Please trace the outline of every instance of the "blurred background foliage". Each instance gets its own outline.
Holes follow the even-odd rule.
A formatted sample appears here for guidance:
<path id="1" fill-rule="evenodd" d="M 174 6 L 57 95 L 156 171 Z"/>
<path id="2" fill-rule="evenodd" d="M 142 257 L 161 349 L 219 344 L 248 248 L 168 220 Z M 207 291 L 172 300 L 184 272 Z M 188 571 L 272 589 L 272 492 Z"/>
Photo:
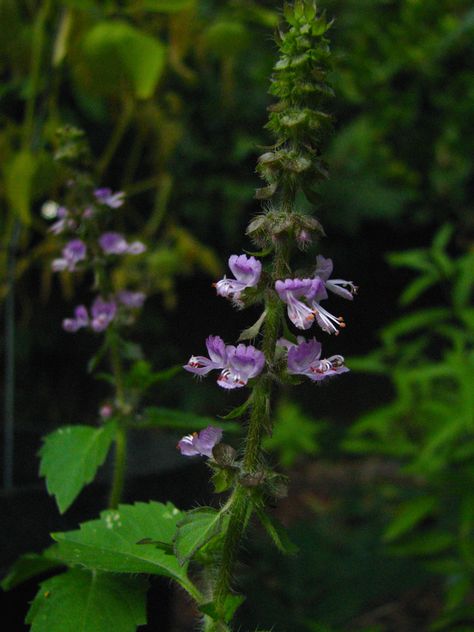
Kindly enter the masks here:
<path id="1" fill-rule="evenodd" d="M 312 384 L 284 394 L 276 409 L 278 426 L 266 447 L 291 472 L 290 496 L 276 509 L 302 552 L 297 557 L 283 558 L 269 548 L 257 530 L 248 545 L 242 590 L 250 595 L 241 615 L 242 627 L 256 623 L 284 632 L 291 617 L 294 632 L 474 630 L 474 496 L 474 311 L 472 300 L 474 277 L 474 125 L 474 10 L 469 0 L 324 0 L 324 7 L 335 20 L 332 31 L 335 132 L 326 155 L 332 177 L 319 188 L 315 211 L 329 237 L 317 246 L 335 261 L 337 276 L 355 280 L 361 288 L 357 301 L 346 309 L 348 328 L 336 341 L 325 340 L 326 353 L 344 353 L 353 373 L 316 391 Z M 60 330 L 60 321 L 70 310 L 73 295 L 86 292 L 80 279 L 52 279 L 49 263 L 58 250 L 42 211 L 46 202 L 63 199 L 67 178 L 54 160 L 58 128 L 68 124 L 84 129 L 92 148 L 97 184 L 127 191 L 128 205 L 117 217 L 117 227 L 145 240 L 150 248 L 139 264 L 119 269 L 120 284 L 143 282 L 151 297 L 134 334 L 158 369 L 184 362 L 191 353 L 201 353 L 208 333 L 220 334 L 230 343 L 251 320 L 216 299 L 210 283 L 223 271 L 227 256 L 241 250 L 243 230 L 258 207 L 251 197 L 260 183 L 254 172 L 256 155 L 269 140 L 262 128 L 270 98 L 266 93 L 275 52 L 272 35 L 279 18 L 280 4 L 272 0 L 3 0 L 0 4 L 0 118 L 0 296 L 3 301 L 9 286 L 8 262 L 15 262 L 16 336 L 16 427 L 15 480 L 20 490 L 36 485 L 39 436 L 63 423 L 94 422 L 104 386 L 92 383 L 83 370 L 98 344 L 90 337 L 73 338 Z M 136 443 L 130 466 L 142 495 L 178 494 L 181 504 L 191 506 L 197 498 L 172 487 L 205 478 L 205 466 L 184 464 L 172 455 L 175 434 L 152 448 L 153 438 Z M 215 417 L 239 404 L 208 380 L 197 386 L 184 374 L 150 392 L 148 405 L 177 408 Z M 173 474 L 146 487 L 144 477 L 157 472 Z"/>

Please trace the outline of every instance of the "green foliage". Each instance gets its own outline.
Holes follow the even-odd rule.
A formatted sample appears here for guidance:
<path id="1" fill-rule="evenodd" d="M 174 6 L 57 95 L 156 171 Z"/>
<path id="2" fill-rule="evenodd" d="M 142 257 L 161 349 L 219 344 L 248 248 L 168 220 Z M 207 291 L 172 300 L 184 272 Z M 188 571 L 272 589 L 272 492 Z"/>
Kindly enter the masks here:
<path id="1" fill-rule="evenodd" d="M 224 510 L 220 511 L 207 507 L 202 507 L 187 512 L 182 520 L 178 523 L 175 537 L 174 538 L 174 552 L 181 565 L 184 564 L 193 558 L 194 555 L 213 538 L 217 536 L 225 529 L 226 521 L 226 515 Z"/>
<path id="2" fill-rule="evenodd" d="M 79 530 L 53 534 L 57 544 L 58 557 L 69 564 L 79 565 L 89 569 L 105 572 L 134 574 L 144 573 L 168 576 L 174 579 L 189 591 L 190 584 L 186 572 L 186 567 L 179 564 L 178 560 L 157 547 L 138 543 L 146 537 L 167 544 L 172 543 L 177 524 L 183 518 L 183 514 L 170 503 L 164 504 L 153 502 L 130 505 L 120 505 L 117 510 L 108 510 L 101 513 L 100 519 L 82 523 Z"/>
<path id="3" fill-rule="evenodd" d="M 226 623 L 231 621 L 238 607 L 242 604 L 245 599 L 245 597 L 241 595 L 236 595 L 228 594 L 224 601 L 222 611 L 218 611 L 217 606 L 214 602 L 208 602 L 199 606 L 200 611 L 215 620 L 224 620 Z"/>
<path id="4" fill-rule="evenodd" d="M 115 426 L 112 422 L 100 428 L 95 428 L 88 426 L 69 426 L 60 428 L 46 437 L 40 451 L 41 462 L 40 467 L 40 475 L 46 478 L 47 489 L 50 494 L 55 496 L 60 512 L 63 513 L 67 510 L 84 487 L 94 479 L 97 470 L 104 461 L 106 457 L 115 434 Z"/>
<path id="5" fill-rule="evenodd" d="M 22 555 L 13 565 L 9 570 L 8 574 L 4 577 L 0 584 L 1 588 L 6 591 L 11 589 L 31 578 L 62 565 L 61 561 L 57 559 L 54 553 L 55 549 L 54 545 L 40 554 L 30 553 Z"/>
<path id="6" fill-rule="evenodd" d="M 264 445 L 265 449 L 278 455 L 279 462 L 285 467 L 291 467 L 299 457 L 304 455 L 311 456 L 317 454 L 319 450 L 317 438 L 327 425 L 323 422 L 317 422 L 304 414 L 298 405 L 291 402 L 281 402 L 276 411 L 276 422 L 271 436 L 265 438 Z"/>
<path id="7" fill-rule="evenodd" d="M 472 431 L 474 424 L 474 323 L 470 317 L 474 288 L 474 275 L 472 271 L 472 251 L 451 256 L 452 227 L 444 226 L 437 233 L 430 248 L 414 250 L 390 255 L 391 264 L 413 270 L 417 275 L 402 295 L 402 304 L 412 303 L 431 285 L 441 307 L 426 307 L 400 317 L 381 332 L 382 347 L 358 365 L 354 363 L 353 369 L 389 375 L 396 393 L 392 402 L 363 416 L 350 430 L 344 444 L 349 451 L 398 457 L 403 465 L 405 474 L 414 477 L 421 489 L 409 494 L 403 487 L 395 488 L 395 506 L 392 519 L 385 532 L 385 539 L 390 542 L 392 552 L 401 555 L 423 556 L 433 560 L 431 567 L 446 576 L 445 612 L 456 619 L 456 611 L 463 617 L 462 610 L 474 585 L 472 566 L 474 555 L 470 542 L 474 531 L 474 519 L 471 488 L 473 481 L 474 435 Z M 446 555 L 454 562 L 444 566 Z"/>
<path id="8" fill-rule="evenodd" d="M 41 583 L 39 590 L 29 610 L 26 621 L 31 627 L 31 632 L 76 632 L 83 630 L 89 632 L 107 632 L 111 630 L 118 632 L 135 632 L 137 626 L 146 624 L 146 593 L 148 585 L 146 578 L 114 575 L 74 568 Z"/>

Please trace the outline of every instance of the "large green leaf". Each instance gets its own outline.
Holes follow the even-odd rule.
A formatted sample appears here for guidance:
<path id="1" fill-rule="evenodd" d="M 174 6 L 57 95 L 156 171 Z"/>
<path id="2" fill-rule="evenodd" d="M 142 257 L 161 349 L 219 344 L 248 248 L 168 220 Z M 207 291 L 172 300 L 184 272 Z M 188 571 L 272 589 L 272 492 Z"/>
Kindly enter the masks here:
<path id="1" fill-rule="evenodd" d="M 179 522 L 174 541 L 174 548 L 175 554 L 181 564 L 185 563 L 192 558 L 195 553 L 215 536 L 219 534 L 225 515 L 209 507 L 201 507 L 186 513 L 183 519 Z"/>
<path id="2" fill-rule="evenodd" d="M 31 624 L 31 632 L 135 632 L 137 626 L 146 624 L 146 602 L 147 582 L 145 578 L 113 575 L 80 569 L 70 569 L 65 573 L 54 577 L 42 583 L 27 615 L 26 622 Z"/>
<path id="3" fill-rule="evenodd" d="M 130 83 L 137 98 L 147 99 L 152 96 L 163 71 L 165 63 L 166 49 L 160 41 L 125 22 L 117 20 L 110 20 L 97 23 L 86 35 L 83 44 L 83 48 L 87 61 L 87 70 L 95 88 L 102 92 L 110 93 L 117 90 L 118 85 L 125 79 Z"/>
<path id="4" fill-rule="evenodd" d="M 48 492 L 55 496 L 60 512 L 64 513 L 73 502 L 85 485 L 93 480 L 99 466 L 104 462 L 114 436 L 115 427 L 112 423 L 99 428 L 79 425 L 60 428 L 46 437 L 40 451 L 41 462 L 40 467 L 40 475 L 45 477 Z"/>
<path id="5" fill-rule="evenodd" d="M 52 546 L 41 554 L 31 553 L 24 554 L 15 561 L 8 573 L 3 579 L 0 584 L 1 588 L 6 591 L 11 589 L 29 579 L 36 576 L 58 567 L 62 565 L 62 562 L 57 560 L 54 554 L 55 547 Z"/>
<path id="6" fill-rule="evenodd" d="M 68 563 L 82 565 L 87 568 L 102 571 L 125 573 L 147 573 L 167 576 L 176 580 L 187 590 L 192 591 L 193 587 L 187 578 L 185 567 L 180 565 L 177 559 L 152 544 L 138 544 L 144 540 L 157 541 L 167 544 L 172 543 L 177 523 L 185 516 L 170 503 L 164 504 L 152 502 L 129 505 L 121 505 L 118 510 L 109 510 L 102 512 L 100 519 L 83 523 L 77 531 L 53 534 L 53 538 L 58 542 L 59 555 Z"/>

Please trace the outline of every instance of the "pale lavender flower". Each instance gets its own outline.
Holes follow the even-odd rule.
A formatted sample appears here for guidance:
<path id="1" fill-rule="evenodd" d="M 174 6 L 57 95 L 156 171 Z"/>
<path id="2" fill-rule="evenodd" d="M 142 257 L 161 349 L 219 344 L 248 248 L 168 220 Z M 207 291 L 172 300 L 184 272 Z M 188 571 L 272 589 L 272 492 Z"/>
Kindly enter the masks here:
<path id="1" fill-rule="evenodd" d="M 86 308 L 84 305 L 80 305 L 75 308 L 74 313 L 74 318 L 64 319 L 62 325 L 64 330 L 70 333 L 75 333 L 80 329 L 89 325 L 89 316 Z"/>
<path id="2" fill-rule="evenodd" d="M 116 232 L 107 232 L 102 234 L 99 239 L 99 243 L 104 253 L 110 255 L 134 254 L 135 255 L 140 254 L 146 250 L 145 246 L 142 242 L 136 241 L 129 244 L 126 240 L 124 236 Z"/>
<path id="3" fill-rule="evenodd" d="M 125 193 L 121 191 L 114 194 L 110 188 L 99 188 L 94 191 L 94 194 L 98 202 L 110 207 L 114 209 L 118 208 L 124 204 Z"/>
<path id="4" fill-rule="evenodd" d="M 284 339 L 278 340 L 278 345 L 286 348 L 288 353 L 287 358 L 288 373 L 298 375 L 304 375 L 308 377 L 313 381 L 320 381 L 328 377 L 347 372 L 350 370 L 344 365 L 344 358 L 340 355 L 335 355 L 325 359 L 321 359 L 321 344 L 314 338 L 310 340 L 306 340 L 299 336 L 296 345 Z"/>
<path id="5" fill-rule="evenodd" d="M 97 297 L 92 305 L 91 310 L 92 319 L 91 324 L 92 329 L 96 332 L 101 332 L 105 330 L 114 319 L 116 314 L 117 308 L 115 301 L 111 300 L 106 302 L 101 296 Z"/>
<path id="6" fill-rule="evenodd" d="M 300 329 L 307 329 L 311 327 L 314 321 L 315 317 L 313 310 L 304 302 L 299 299 L 304 299 L 308 301 L 312 300 L 323 286 L 322 281 L 307 278 L 301 279 L 297 278 L 295 279 L 277 280 L 275 284 L 275 288 L 280 297 L 287 305 L 287 310 L 288 316 L 292 323 Z"/>
<path id="7" fill-rule="evenodd" d="M 237 347 L 231 345 L 226 346 L 227 360 L 226 365 L 219 376 L 217 382 L 220 387 L 227 389 L 233 389 L 245 386 L 249 380 L 259 375 L 263 368 L 265 363 L 265 357 L 263 352 L 250 345 L 239 344 Z"/>
<path id="8" fill-rule="evenodd" d="M 221 441 L 223 433 L 222 429 L 217 427 L 210 426 L 200 431 L 199 434 L 195 432 L 192 434 L 184 436 L 178 443 L 177 446 L 183 456 L 194 456 L 199 455 L 201 456 L 212 457 L 212 448 Z"/>
<path id="9" fill-rule="evenodd" d="M 70 220 L 68 219 L 69 211 L 65 207 L 59 206 L 56 211 L 56 215 L 57 221 L 49 227 L 49 232 L 50 232 L 56 235 L 60 234 L 66 230 L 70 225 Z"/>
<path id="10" fill-rule="evenodd" d="M 348 300 L 353 300 L 353 296 L 357 293 L 358 288 L 352 281 L 348 281 L 341 279 L 329 279 L 330 276 L 333 270 L 333 264 L 332 260 L 321 255 L 317 255 L 315 275 L 316 277 L 322 280 L 326 288 L 336 294 Z"/>
<path id="11" fill-rule="evenodd" d="M 198 375 L 205 375 L 215 369 L 222 369 L 226 366 L 227 358 L 226 347 L 224 341 L 218 336 L 209 336 L 206 340 L 206 346 L 209 354 L 209 358 L 202 356 L 191 356 L 187 364 L 183 367 L 188 371 Z"/>
<path id="12" fill-rule="evenodd" d="M 262 263 L 252 256 L 248 257 L 243 254 L 241 255 L 232 255 L 229 257 L 228 264 L 235 278 L 226 278 L 226 276 L 215 284 L 217 294 L 226 298 L 230 298 L 239 303 L 241 292 L 247 288 L 257 286 L 261 275 L 262 267 Z"/>
<path id="13" fill-rule="evenodd" d="M 62 258 L 55 259 L 52 263 L 52 268 L 55 272 L 67 270 L 71 272 L 75 271 L 77 263 L 78 263 L 86 258 L 87 250 L 85 243 L 79 239 L 74 239 L 66 244 L 62 251 Z"/>
<path id="14" fill-rule="evenodd" d="M 101 406 L 99 412 L 100 416 L 104 419 L 108 419 L 112 416 L 113 412 L 113 407 L 112 405 L 107 403 Z"/>
<path id="15" fill-rule="evenodd" d="M 147 296 L 142 292 L 135 292 L 127 290 L 122 290 L 117 294 L 117 298 L 120 303 L 126 307 L 132 309 L 138 309 L 142 307 Z"/>

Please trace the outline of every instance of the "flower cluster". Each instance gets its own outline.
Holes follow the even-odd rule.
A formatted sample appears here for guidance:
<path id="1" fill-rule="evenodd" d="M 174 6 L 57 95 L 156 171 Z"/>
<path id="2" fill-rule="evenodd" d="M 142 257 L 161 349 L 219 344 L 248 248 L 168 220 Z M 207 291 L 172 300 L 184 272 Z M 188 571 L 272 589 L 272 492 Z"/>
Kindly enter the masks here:
<path id="1" fill-rule="evenodd" d="M 345 327 L 344 319 L 340 316 L 336 317 L 320 305 L 320 301 L 328 298 L 327 290 L 351 301 L 358 288 L 352 282 L 339 279 L 329 279 L 333 269 L 332 259 L 327 259 L 322 256 L 318 256 L 314 276 L 310 278 L 277 280 L 275 284 L 275 288 L 279 296 L 287 305 L 288 317 L 297 328 L 306 330 L 310 328 L 315 320 L 325 333 L 338 335 L 340 329 Z"/>
<path id="2" fill-rule="evenodd" d="M 249 380 L 259 375 L 263 368 L 265 361 L 264 354 L 253 346 L 241 344 L 237 345 L 225 345 L 224 341 L 218 336 L 209 336 L 206 341 L 209 357 L 199 356 L 192 356 L 184 367 L 188 371 L 197 375 L 204 376 L 214 369 L 221 370 L 217 382 L 222 388 L 229 389 L 241 388 L 247 384 Z"/>
<path id="3" fill-rule="evenodd" d="M 56 272 L 92 269 L 96 272 L 98 266 L 103 268 L 111 257 L 123 255 L 140 255 L 146 250 L 146 246 L 139 240 L 128 242 L 122 234 L 112 231 L 101 232 L 100 228 L 107 219 L 111 209 L 118 209 L 124 202 L 124 192 L 113 193 L 109 188 L 95 189 L 92 195 L 93 201 L 85 207 L 69 209 L 57 206 L 54 214 L 57 221 L 50 227 L 50 231 L 57 236 L 68 232 L 72 237 L 62 249 L 62 256 L 53 260 L 51 269 Z M 62 320 L 64 331 L 73 333 L 83 328 L 89 328 L 95 332 L 102 332 L 122 314 L 121 322 L 128 322 L 131 311 L 142 307 L 146 296 L 142 293 L 125 289 L 113 295 L 109 289 L 99 286 L 99 294 L 93 302 L 89 310 L 82 304 L 75 308 L 73 317 Z"/>

